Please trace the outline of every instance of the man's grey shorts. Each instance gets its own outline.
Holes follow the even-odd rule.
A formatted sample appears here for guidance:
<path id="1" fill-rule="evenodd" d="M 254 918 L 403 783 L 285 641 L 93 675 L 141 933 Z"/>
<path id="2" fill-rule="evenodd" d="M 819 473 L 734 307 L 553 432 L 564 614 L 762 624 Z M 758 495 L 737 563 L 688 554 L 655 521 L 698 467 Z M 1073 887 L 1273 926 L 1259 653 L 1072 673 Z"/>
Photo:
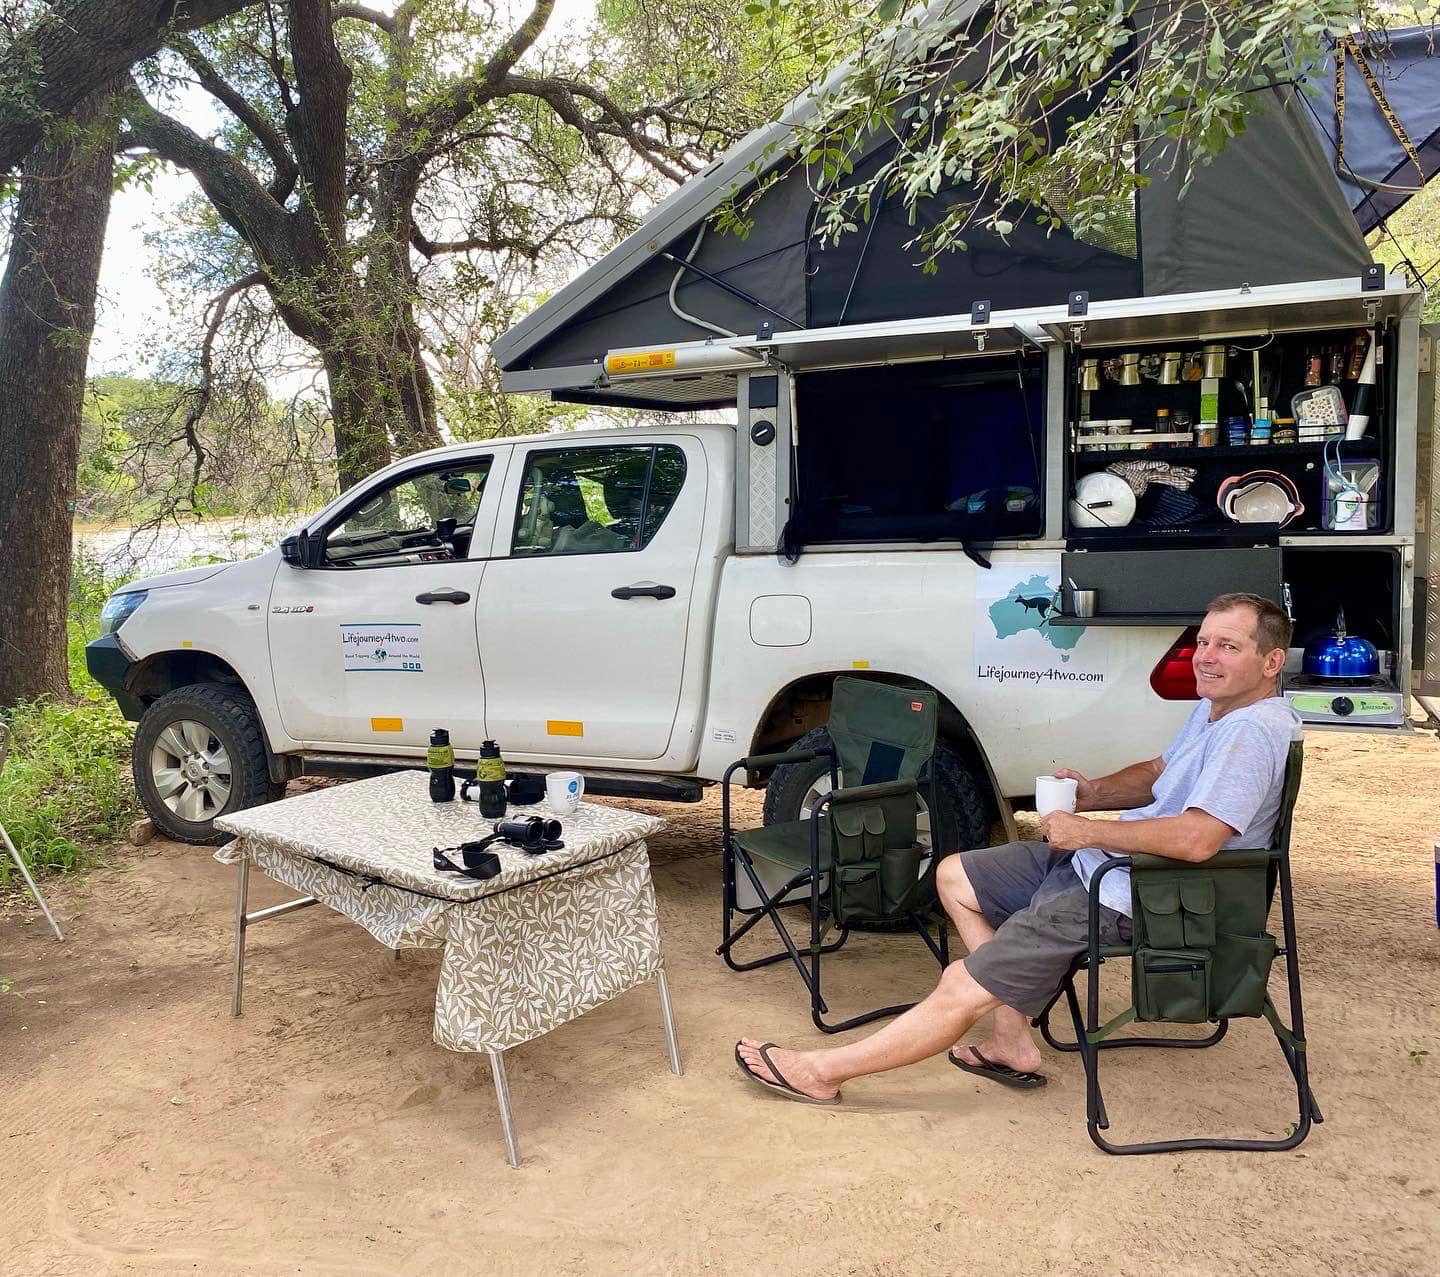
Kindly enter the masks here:
<path id="1" fill-rule="evenodd" d="M 1039 1016 L 1061 985 L 1074 958 L 1088 947 L 1088 894 L 1071 865 L 1071 854 L 1056 852 L 1045 842 L 1021 842 L 965 852 L 961 863 L 987 921 L 996 929 L 995 937 L 976 948 L 963 962 L 972 978 L 1003 1003 L 1031 1017 Z M 1101 944 L 1127 944 L 1131 936 L 1130 919 L 1103 904 L 1099 910 Z"/>

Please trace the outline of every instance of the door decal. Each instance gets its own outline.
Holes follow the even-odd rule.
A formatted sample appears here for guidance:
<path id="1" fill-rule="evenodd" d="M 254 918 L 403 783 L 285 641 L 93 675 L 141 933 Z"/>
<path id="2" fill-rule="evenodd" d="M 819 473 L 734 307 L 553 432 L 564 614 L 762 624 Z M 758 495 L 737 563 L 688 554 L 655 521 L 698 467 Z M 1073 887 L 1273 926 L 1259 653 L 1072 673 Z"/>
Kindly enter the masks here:
<path id="1" fill-rule="evenodd" d="M 423 669 L 420 623 L 344 623 L 340 625 L 341 657 L 345 673 L 388 671 L 422 673 Z"/>

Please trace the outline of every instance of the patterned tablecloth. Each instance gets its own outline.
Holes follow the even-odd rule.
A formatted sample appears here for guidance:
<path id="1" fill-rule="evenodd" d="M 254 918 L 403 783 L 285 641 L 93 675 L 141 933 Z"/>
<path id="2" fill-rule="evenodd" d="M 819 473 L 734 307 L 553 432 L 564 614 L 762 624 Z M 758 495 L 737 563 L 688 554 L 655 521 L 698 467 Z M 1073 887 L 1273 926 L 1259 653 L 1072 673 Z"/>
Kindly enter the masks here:
<path id="1" fill-rule="evenodd" d="M 216 827 L 237 837 L 214 853 L 226 865 L 247 859 L 267 874 L 341 912 L 389 947 L 444 947 L 434 1022 L 434 1041 L 452 1050 L 496 1052 L 535 1038 L 656 975 L 661 963 L 660 935 L 645 839 L 666 824 L 658 818 L 588 803 L 563 819 L 565 849 L 532 856 L 497 842 L 489 848 L 501 859 L 502 873 L 485 882 L 433 869 L 431 851 L 482 837 L 491 831 L 474 803 L 433 804 L 428 798 L 428 772 L 406 771 L 341 785 L 218 818 Z M 510 810 L 509 815 L 555 815 L 544 802 Z"/>

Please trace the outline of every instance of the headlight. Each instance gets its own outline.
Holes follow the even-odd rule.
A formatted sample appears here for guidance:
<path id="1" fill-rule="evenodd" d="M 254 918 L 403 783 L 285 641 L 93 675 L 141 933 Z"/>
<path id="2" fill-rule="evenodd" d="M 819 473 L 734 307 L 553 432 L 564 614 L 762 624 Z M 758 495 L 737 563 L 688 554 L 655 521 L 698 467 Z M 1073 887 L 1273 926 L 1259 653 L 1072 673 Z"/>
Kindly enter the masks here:
<path id="1" fill-rule="evenodd" d="M 115 633 L 129 616 L 137 609 L 147 596 L 147 591 L 142 590 L 114 594 L 106 601 L 101 614 L 101 636 Z"/>

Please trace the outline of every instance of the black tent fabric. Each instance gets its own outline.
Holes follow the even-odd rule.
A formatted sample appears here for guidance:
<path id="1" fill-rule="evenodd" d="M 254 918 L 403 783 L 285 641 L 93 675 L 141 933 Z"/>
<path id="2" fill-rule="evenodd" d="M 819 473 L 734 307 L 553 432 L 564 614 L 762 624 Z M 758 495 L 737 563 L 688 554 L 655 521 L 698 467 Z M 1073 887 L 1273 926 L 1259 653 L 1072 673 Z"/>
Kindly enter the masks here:
<path id="1" fill-rule="evenodd" d="M 1428 27 L 1404 29 L 1341 41 L 1323 64 L 1307 75 L 1307 114 L 1360 228 L 1367 234 L 1407 201 L 1423 183 L 1440 170 L 1440 34 Z M 1336 92 L 1336 63 L 1344 67 L 1340 94 Z"/>
<path id="2" fill-rule="evenodd" d="M 994 311 L 1065 304 L 1069 291 L 1083 288 L 1096 300 L 1325 279 L 1359 274 L 1370 258 L 1307 104 L 1291 85 L 1257 90 L 1258 111 L 1215 163 L 1200 168 L 1182 197 L 1181 174 L 1166 151 L 1140 159 L 1150 183 L 1136 202 L 1132 243 L 1085 244 L 1064 228 L 1048 233 L 1022 211 L 1005 239 L 979 230 L 968 237 L 968 251 L 948 254 L 935 275 L 920 270 L 921 251 L 909 243 L 963 192 L 945 189 L 917 205 L 914 223 L 896 201 L 835 244 L 822 245 L 813 238 L 815 173 L 797 164 L 771 185 L 754 209 L 754 226 L 747 237 L 701 230 L 732 187 L 723 173 L 691 179 L 693 216 L 661 218 L 664 237 L 644 226 L 608 258 L 590 288 L 582 275 L 561 307 L 541 308 L 503 339 L 496 353 L 506 371 L 597 365 L 611 349 L 698 341 L 717 334 L 749 335 L 767 323 L 777 331 L 966 313 L 975 301 L 989 301 Z M 936 7 L 935 39 L 973 6 L 950 0 Z M 891 141 L 877 137 L 856 171 L 881 162 Z M 783 162 L 767 145 L 765 164 Z M 761 129 L 736 151 L 770 131 Z"/>

